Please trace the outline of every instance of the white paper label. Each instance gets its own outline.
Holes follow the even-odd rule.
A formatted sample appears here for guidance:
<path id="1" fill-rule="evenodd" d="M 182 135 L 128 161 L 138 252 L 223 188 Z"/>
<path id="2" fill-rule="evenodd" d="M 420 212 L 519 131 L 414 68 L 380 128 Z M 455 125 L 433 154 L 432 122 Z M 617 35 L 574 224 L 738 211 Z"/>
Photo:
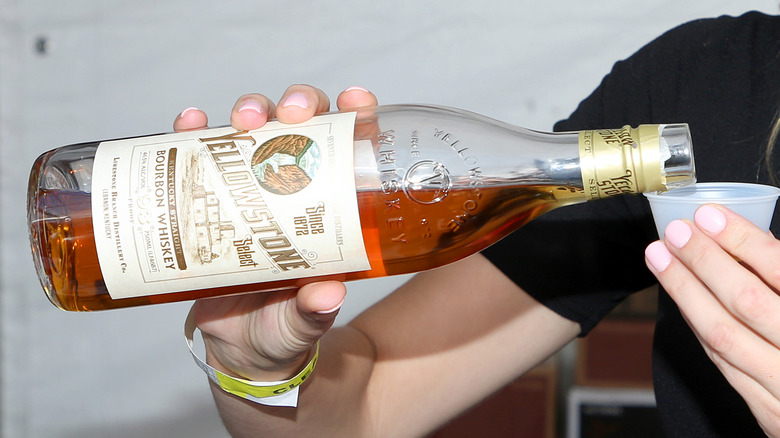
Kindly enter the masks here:
<path id="1" fill-rule="evenodd" d="M 293 125 L 270 122 L 260 130 L 236 132 L 232 127 L 107 142 L 98 146 L 93 171 L 92 214 L 99 260 L 108 292 L 114 299 L 358 271 L 370 269 L 363 243 L 355 189 L 353 162 L 353 142 L 354 112 L 319 116 L 303 124 Z"/>

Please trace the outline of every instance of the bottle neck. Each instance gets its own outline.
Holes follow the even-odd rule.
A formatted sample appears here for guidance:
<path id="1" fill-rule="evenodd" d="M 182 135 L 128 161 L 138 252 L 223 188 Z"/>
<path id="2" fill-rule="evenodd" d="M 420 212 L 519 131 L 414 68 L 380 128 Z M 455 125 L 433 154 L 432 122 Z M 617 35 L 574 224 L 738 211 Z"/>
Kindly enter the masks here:
<path id="1" fill-rule="evenodd" d="M 664 154 L 686 159 L 691 166 L 677 165 L 682 183 L 691 182 L 692 158 L 687 127 L 683 125 L 648 125 L 631 128 L 556 133 L 536 131 L 511 125 L 459 110 L 434 107 L 401 105 L 376 108 L 369 135 L 361 138 L 356 127 L 355 165 L 358 190 L 408 191 L 423 190 L 434 193 L 440 190 L 486 187 L 556 186 L 585 191 L 587 200 L 615 194 L 662 190 L 667 188 L 666 172 L 670 167 Z M 615 188 L 609 189 L 610 181 L 614 182 Z M 627 174 L 631 184 L 625 184 Z"/>

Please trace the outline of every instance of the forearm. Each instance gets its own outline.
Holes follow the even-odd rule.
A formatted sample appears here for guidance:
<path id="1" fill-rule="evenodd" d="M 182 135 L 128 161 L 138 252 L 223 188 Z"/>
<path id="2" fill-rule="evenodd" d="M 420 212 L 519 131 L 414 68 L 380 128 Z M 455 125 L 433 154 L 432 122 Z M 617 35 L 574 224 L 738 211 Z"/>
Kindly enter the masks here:
<path id="1" fill-rule="evenodd" d="M 374 365 L 374 353 L 371 345 L 363 334 L 349 327 L 339 327 L 331 330 L 322 338 L 318 363 L 310 378 L 301 386 L 297 408 L 266 406 L 242 399 L 225 392 L 212 382 L 211 389 L 218 409 L 227 429 L 235 437 L 274 436 L 287 437 L 326 436 L 372 436 L 366 429 L 370 428 L 367 416 L 363 415 L 365 392 Z M 269 376 L 266 380 L 275 379 Z"/>
<path id="2" fill-rule="evenodd" d="M 482 256 L 477 255 L 452 265 L 418 275 L 398 290 L 367 310 L 347 326 L 330 330 L 322 339 L 319 362 L 314 372 L 301 388 L 298 408 L 267 407 L 239 399 L 214 388 L 215 399 L 228 430 L 236 436 L 253 436 L 261 432 L 264 436 L 420 436 L 428 433 L 540 363 L 576 336 L 580 327 L 538 303 L 507 278 Z M 287 377 L 297 371 L 290 369 Z"/>
<path id="3" fill-rule="evenodd" d="M 534 300 L 480 254 L 445 267 L 420 274 L 382 301 L 359 316 L 351 325 L 367 335 L 375 346 L 377 357 L 368 385 L 363 416 L 370 418 L 377 436 L 421 436 L 431 432 L 531 369 L 557 351 L 579 333 L 579 325 L 564 318 Z"/>

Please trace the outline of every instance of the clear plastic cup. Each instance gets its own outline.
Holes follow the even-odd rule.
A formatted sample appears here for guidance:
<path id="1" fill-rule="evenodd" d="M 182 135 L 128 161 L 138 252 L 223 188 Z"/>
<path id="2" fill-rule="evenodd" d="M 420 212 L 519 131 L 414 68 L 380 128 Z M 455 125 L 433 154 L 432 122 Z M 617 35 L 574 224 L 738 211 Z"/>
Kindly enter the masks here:
<path id="1" fill-rule="evenodd" d="M 661 238 L 668 223 L 677 219 L 692 219 L 696 210 L 700 205 L 711 203 L 723 205 L 746 218 L 762 229 L 768 231 L 780 191 L 778 187 L 751 183 L 719 182 L 717 183 L 699 183 L 663 192 L 644 194 L 649 201 L 658 233 Z"/>

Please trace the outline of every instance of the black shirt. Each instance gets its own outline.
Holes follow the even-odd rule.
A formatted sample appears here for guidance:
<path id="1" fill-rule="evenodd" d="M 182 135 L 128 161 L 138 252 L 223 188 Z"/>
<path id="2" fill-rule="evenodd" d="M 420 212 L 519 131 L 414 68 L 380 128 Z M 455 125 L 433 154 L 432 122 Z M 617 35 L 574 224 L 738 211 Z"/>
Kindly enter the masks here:
<path id="1" fill-rule="evenodd" d="M 608 128 L 651 123 L 688 123 L 691 129 L 698 181 L 737 181 L 770 183 L 764 156 L 768 135 L 780 107 L 780 18 L 753 12 L 741 16 L 696 20 L 669 31 L 624 61 L 618 62 L 596 90 L 582 102 L 570 118 L 555 125 L 557 131 Z M 580 324 L 584 335 L 625 296 L 657 283 L 644 264 L 644 248 L 657 237 L 647 201 L 641 196 L 625 196 L 558 209 L 542 216 L 483 252 L 493 263 L 533 297 L 561 315 Z M 765 436 L 745 403 L 706 355 L 669 296 L 661 291 L 654 342 L 653 367 L 656 401 L 668 436 L 693 437 L 736 437 Z M 776 216 L 771 230 L 780 236 L 780 222 Z"/>

